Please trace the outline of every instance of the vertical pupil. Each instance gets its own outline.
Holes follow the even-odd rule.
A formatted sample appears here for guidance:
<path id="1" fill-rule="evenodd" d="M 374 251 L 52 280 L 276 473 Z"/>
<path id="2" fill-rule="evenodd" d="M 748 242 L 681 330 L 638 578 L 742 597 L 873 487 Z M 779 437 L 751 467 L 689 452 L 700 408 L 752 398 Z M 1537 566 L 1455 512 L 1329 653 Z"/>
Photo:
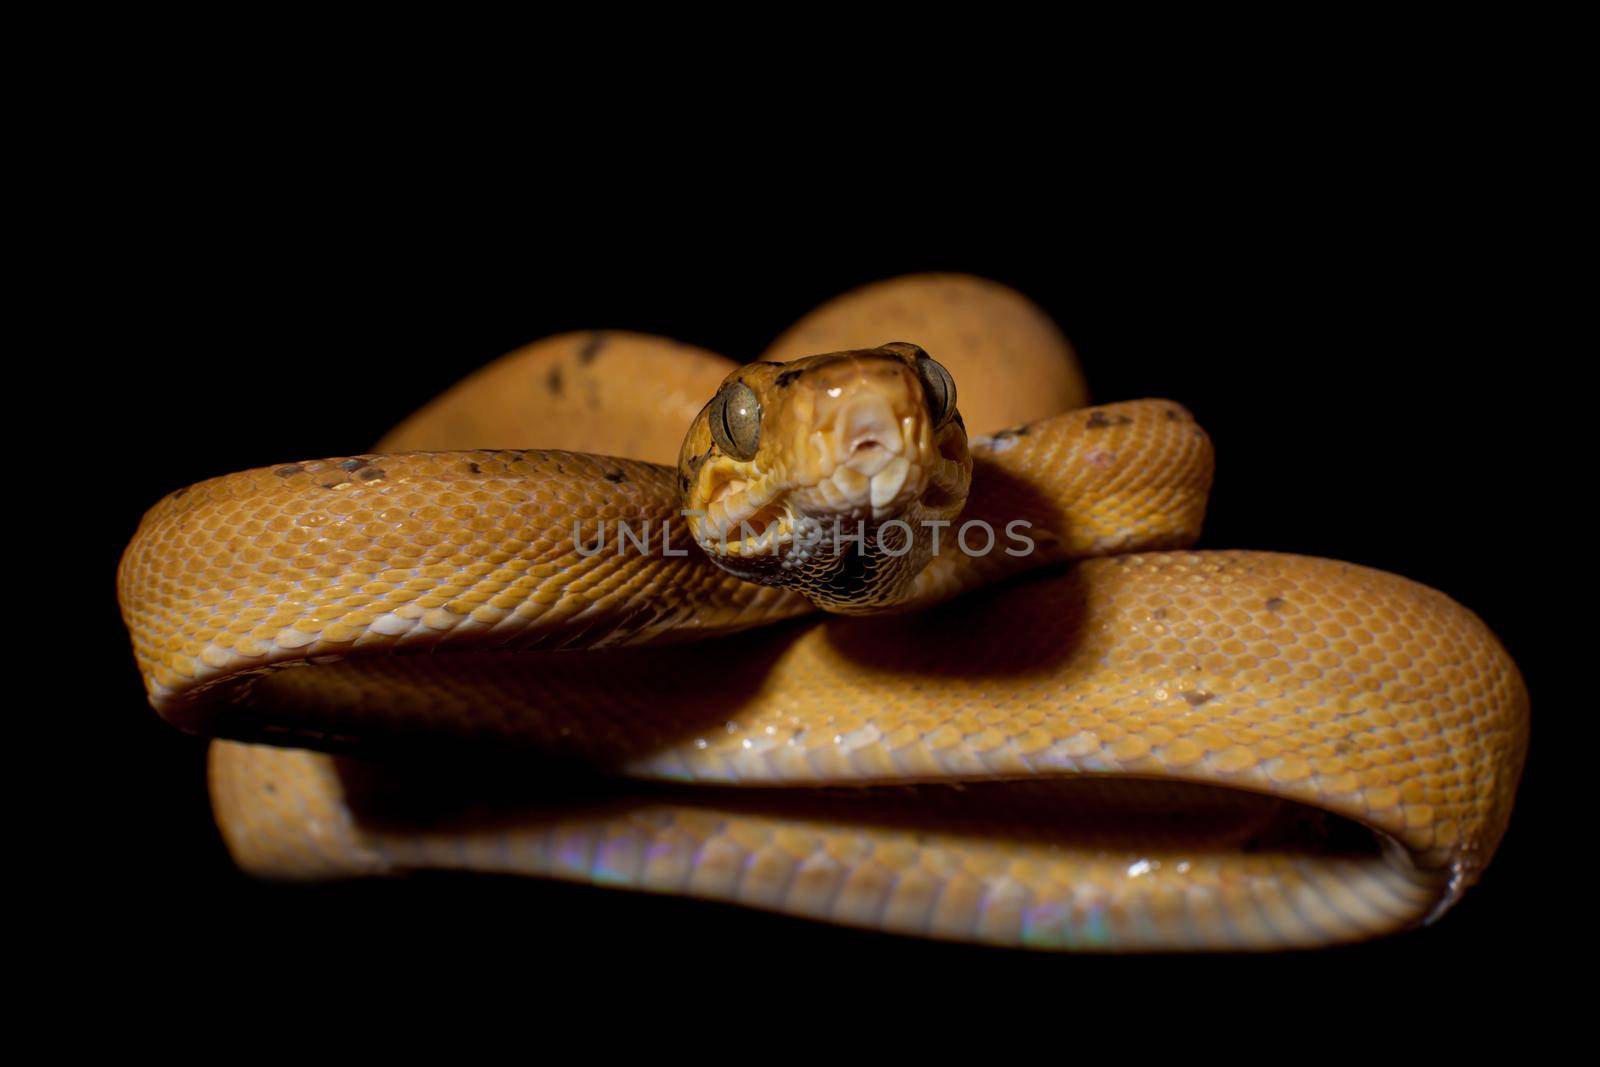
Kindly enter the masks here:
<path id="1" fill-rule="evenodd" d="M 710 424 L 716 443 L 736 459 L 754 451 L 754 442 L 760 417 L 760 404 L 747 387 L 727 389 L 715 399 L 715 406 L 710 415 Z"/>

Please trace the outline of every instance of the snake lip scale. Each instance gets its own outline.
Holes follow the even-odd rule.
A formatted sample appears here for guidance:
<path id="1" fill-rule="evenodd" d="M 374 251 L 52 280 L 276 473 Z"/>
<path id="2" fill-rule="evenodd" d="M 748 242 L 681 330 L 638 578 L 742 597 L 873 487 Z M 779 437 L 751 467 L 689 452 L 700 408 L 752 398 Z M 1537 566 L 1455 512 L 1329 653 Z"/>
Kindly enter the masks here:
<path id="1" fill-rule="evenodd" d="M 682 344 L 620 331 L 557 336 L 507 355 L 405 420 L 373 452 L 231 473 L 173 492 L 148 511 L 118 567 L 118 597 L 152 706 L 175 725 L 211 736 L 210 793 L 218 827 L 241 869 L 271 880 L 379 876 L 442 868 L 549 877 L 717 900 L 906 935 L 1034 949 L 1121 951 L 1308 948 L 1381 936 L 1438 919 L 1484 871 L 1506 827 L 1527 748 L 1528 697 L 1517 667 L 1481 621 L 1443 594 L 1394 575 L 1331 560 L 1257 551 L 1194 551 L 1214 471 L 1210 439 L 1181 405 L 1159 398 L 1089 406 L 1075 357 L 1055 326 L 1019 293 L 967 275 L 919 275 L 879 282 L 821 306 L 745 365 Z M 967 553 L 951 542 L 963 522 L 1004 530 L 1021 521 L 1035 551 Z M 649 552 L 584 552 L 573 532 L 621 525 L 662 531 Z M 845 544 L 812 535 L 837 523 L 870 536 Z"/>

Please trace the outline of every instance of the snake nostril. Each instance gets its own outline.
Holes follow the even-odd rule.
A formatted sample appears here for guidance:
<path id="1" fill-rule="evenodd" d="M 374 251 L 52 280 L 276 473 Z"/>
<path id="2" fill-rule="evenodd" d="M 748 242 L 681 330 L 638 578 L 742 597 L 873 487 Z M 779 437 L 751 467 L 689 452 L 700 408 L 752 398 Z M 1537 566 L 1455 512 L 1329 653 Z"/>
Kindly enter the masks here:
<path id="1" fill-rule="evenodd" d="M 876 438 L 865 438 L 854 443 L 851 450 L 852 454 L 883 447 Z"/>

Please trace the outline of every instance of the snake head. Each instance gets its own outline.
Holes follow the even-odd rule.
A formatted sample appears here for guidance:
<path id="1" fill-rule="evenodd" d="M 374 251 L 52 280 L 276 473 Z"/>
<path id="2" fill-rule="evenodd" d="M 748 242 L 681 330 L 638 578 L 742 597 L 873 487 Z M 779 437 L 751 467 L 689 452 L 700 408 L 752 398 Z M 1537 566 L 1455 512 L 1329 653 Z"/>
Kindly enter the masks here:
<path id="1" fill-rule="evenodd" d="M 916 530 L 924 520 L 952 520 L 964 505 L 972 471 L 965 431 L 956 403 L 955 385 L 948 372 L 915 344 L 895 343 L 876 348 L 817 355 L 789 362 L 750 364 L 730 374 L 693 422 L 679 456 L 679 487 L 693 537 L 715 562 L 743 578 L 768 584 L 793 585 L 797 570 L 815 580 L 821 572 L 836 572 L 841 557 L 830 545 L 834 529 L 871 536 L 895 519 Z M 915 552 L 895 572 L 927 562 Z M 817 536 L 830 543 L 817 548 Z"/>

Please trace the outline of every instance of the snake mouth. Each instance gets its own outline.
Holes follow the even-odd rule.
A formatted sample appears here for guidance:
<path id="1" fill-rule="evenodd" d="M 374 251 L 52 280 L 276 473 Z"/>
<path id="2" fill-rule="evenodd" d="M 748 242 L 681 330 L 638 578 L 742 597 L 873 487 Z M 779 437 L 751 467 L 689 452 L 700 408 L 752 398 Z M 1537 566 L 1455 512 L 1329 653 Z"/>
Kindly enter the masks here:
<path id="1" fill-rule="evenodd" d="M 842 464 L 813 484 L 767 494 L 753 494 L 740 483 L 732 483 L 710 504 L 699 542 L 709 550 L 732 558 L 794 551 L 805 554 L 801 541 L 856 533 L 856 524 L 876 524 L 907 515 L 911 506 L 934 494 L 942 499 L 950 495 L 930 478 L 929 469 L 897 453 L 878 463 L 881 456 L 871 457 L 877 468 L 870 476 L 857 467 Z"/>
<path id="2" fill-rule="evenodd" d="M 951 465 L 941 457 L 927 461 L 915 441 L 915 427 L 906 425 L 903 438 L 868 437 L 853 442 L 842 459 L 823 444 L 817 444 L 804 484 L 786 484 L 777 478 L 741 477 L 741 471 L 732 467 L 710 473 L 706 489 L 707 504 L 703 521 L 695 532 L 701 545 L 719 556 L 740 557 L 777 553 L 794 546 L 801 535 L 830 537 L 836 527 L 846 534 L 855 532 L 855 523 L 875 524 L 904 516 L 930 492 L 945 492 L 938 486 L 951 480 L 935 477 L 935 467 Z"/>
<path id="3" fill-rule="evenodd" d="M 841 412 L 831 425 L 813 431 L 806 442 L 809 459 L 802 482 L 788 489 L 784 499 L 795 519 L 808 528 L 848 525 L 852 532 L 856 523 L 879 524 L 893 519 L 913 517 L 912 510 L 937 480 L 947 460 L 938 450 L 931 428 L 920 410 L 900 411 L 878 397 L 868 395 L 865 401 Z"/>
<path id="4" fill-rule="evenodd" d="M 874 444 L 865 449 L 856 449 L 849 462 L 838 464 L 811 484 L 793 489 L 786 496 L 794 510 L 813 522 L 881 522 L 901 515 L 911 501 L 919 499 L 928 486 L 929 470 L 916 455 Z"/>
<path id="5" fill-rule="evenodd" d="M 940 456 L 930 467 L 911 462 L 904 455 L 894 455 L 870 477 L 844 464 L 810 486 L 759 493 L 737 480 L 726 480 L 694 531 L 700 545 L 717 559 L 747 559 L 764 556 L 804 559 L 843 538 L 864 536 L 894 518 L 914 523 L 921 519 L 943 517 L 959 511 L 964 501 L 968 475 L 959 463 Z"/>
<path id="6" fill-rule="evenodd" d="M 726 550 L 732 555 L 745 556 L 773 552 L 792 543 L 794 539 L 794 521 L 787 509 L 781 506 L 770 504 L 757 510 L 741 521 L 730 531 L 725 539 Z"/>
<path id="7" fill-rule="evenodd" d="M 690 520 L 696 539 L 707 552 L 717 556 L 748 556 L 775 551 L 792 541 L 794 520 L 791 510 L 782 502 L 783 487 L 772 479 L 762 477 L 743 464 L 720 467 L 709 472 L 705 490 L 706 504 L 703 514 Z"/>

